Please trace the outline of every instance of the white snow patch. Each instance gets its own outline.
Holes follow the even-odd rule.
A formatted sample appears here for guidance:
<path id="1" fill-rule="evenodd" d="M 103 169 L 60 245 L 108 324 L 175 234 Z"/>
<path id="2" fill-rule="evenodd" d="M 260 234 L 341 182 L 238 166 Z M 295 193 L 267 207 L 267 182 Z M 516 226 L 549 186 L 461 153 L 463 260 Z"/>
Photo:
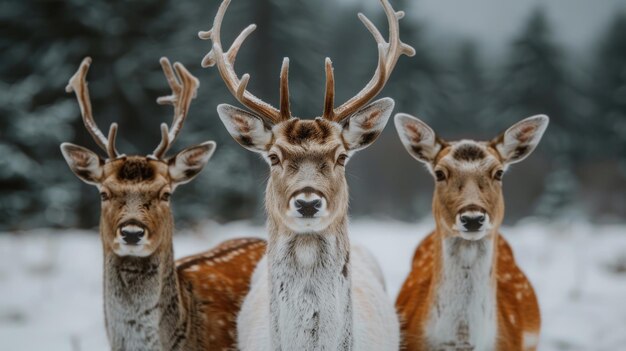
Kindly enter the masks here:
<path id="1" fill-rule="evenodd" d="M 0 233 L 0 338 L 3 350 L 96 351 L 108 351 L 102 309 L 102 251 L 98 236 L 94 231 L 62 231 L 42 229 L 16 234 Z M 541 304 L 543 323 L 538 350 L 620 350 L 626 343 L 626 302 L 626 271 L 610 269 L 618 262 L 626 263 L 626 225 L 598 226 L 582 223 L 544 223 L 530 221 L 501 230 L 513 247 L 518 262 L 535 287 Z M 393 222 L 354 221 L 351 225 L 351 237 L 372 251 L 382 266 L 390 297 L 395 298 L 408 271 L 415 247 L 433 227 L 430 221 L 413 224 Z M 223 225 L 209 223 L 196 230 L 175 234 L 176 257 L 180 257 L 207 249 L 226 239 L 247 236 L 266 237 L 265 229 L 240 222 Z"/>

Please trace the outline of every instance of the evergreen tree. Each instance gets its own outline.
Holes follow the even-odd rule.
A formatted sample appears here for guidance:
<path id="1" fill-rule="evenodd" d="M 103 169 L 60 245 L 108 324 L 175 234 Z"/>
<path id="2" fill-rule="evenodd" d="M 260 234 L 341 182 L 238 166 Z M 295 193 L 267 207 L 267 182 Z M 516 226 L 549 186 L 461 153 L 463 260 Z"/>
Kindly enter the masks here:
<path id="1" fill-rule="evenodd" d="M 400 59 L 383 94 L 385 96 L 393 96 L 396 101 L 396 110 L 405 111 L 419 116 L 429 122 L 439 120 L 442 113 L 442 106 L 447 105 L 447 100 L 444 81 L 446 68 L 442 61 L 434 52 L 433 44 L 428 42 L 425 27 L 411 15 L 400 20 L 400 36 L 402 41 L 414 47 L 416 51 L 415 57 L 410 58 L 404 57 Z M 415 13 L 413 2 L 407 0 L 395 1 L 393 5 L 396 10 L 402 10 L 408 14 Z M 387 25 L 384 14 L 379 13 L 379 22 L 386 29 Z"/>
<path id="2" fill-rule="evenodd" d="M 210 23 L 217 7 L 205 10 L 201 2 L 181 3 L 173 0 L 118 2 L 72 0 L 68 1 L 23 0 L 11 2 L 0 18 L 4 32 L 0 47 L 5 54 L 0 69 L 3 79 L 3 92 L 0 97 L 0 152 L 5 156 L 0 162 L 0 188 L 3 194 L 0 200 L 0 228 L 23 228 L 45 225 L 70 226 L 88 226 L 97 222 L 99 204 L 92 188 L 82 184 L 70 174 L 57 146 L 65 140 L 98 150 L 84 128 L 74 96 L 64 92 L 64 87 L 84 56 L 91 56 L 94 61 L 88 77 L 95 118 L 103 131 L 113 121 L 119 122 L 118 148 L 128 154 L 149 154 L 159 141 L 159 123 L 171 120 L 171 107 L 156 105 L 156 96 L 169 94 L 169 89 L 158 62 L 159 56 L 168 56 L 173 61 L 181 61 L 196 75 L 210 74 L 211 78 L 201 79 L 200 97 L 192 103 L 190 116 L 175 148 L 215 138 L 220 142 L 220 152 L 212 162 L 213 167 L 200 176 L 206 181 L 214 168 L 227 173 L 209 186 L 200 181 L 178 190 L 176 196 L 188 199 L 176 201 L 176 215 L 181 221 L 220 217 L 216 210 L 220 208 L 226 219 L 247 217 L 252 211 L 255 185 L 244 162 L 238 161 L 221 147 L 227 136 L 215 112 L 216 103 L 224 101 L 227 94 L 216 72 L 200 71 L 198 63 L 208 46 L 196 38 L 195 33 Z"/>
<path id="3" fill-rule="evenodd" d="M 626 162 L 626 35 L 626 11 L 622 10 L 616 14 L 600 42 L 592 72 L 591 94 L 595 109 L 593 115 L 594 127 L 587 129 L 587 133 L 592 133 L 593 139 L 589 152 L 593 154 L 602 154 L 606 158 L 618 157 L 622 162 Z M 624 167 L 626 174 L 626 163 Z"/>
<path id="4" fill-rule="evenodd" d="M 449 138 L 488 138 L 494 136 L 486 133 L 486 129 L 480 127 L 485 124 L 485 119 L 495 118 L 487 112 L 489 105 L 489 81 L 480 58 L 477 44 L 466 39 L 460 43 L 454 54 L 450 70 L 446 73 L 445 88 L 446 104 L 441 104 L 441 118 L 446 120 L 439 124 L 446 130 L 444 137 Z"/>
<path id="5" fill-rule="evenodd" d="M 496 118 L 486 119 L 488 130 L 504 129 L 522 118 L 537 114 L 547 114 L 550 118 L 550 125 L 538 154 L 545 148 L 551 155 L 552 165 L 548 172 L 543 174 L 545 181 L 543 194 L 535 208 L 539 214 L 550 216 L 558 214 L 567 209 L 572 203 L 577 191 L 577 184 L 574 169 L 578 151 L 578 140 L 583 137 L 584 131 L 576 104 L 579 100 L 573 83 L 569 78 L 566 61 L 562 49 L 554 42 L 549 21 L 543 8 L 539 7 L 532 12 L 523 30 L 513 43 L 503 73 L 493 88 L 496 99 L 495 112 Z M 562 178 L 562 182 L 554 181 Z"/>
<path id="6" fill-rule="evenodd" d="M 429 193 L 427 179 L 423 182 L 416 182 L 416 175 L 423 175 L 417 163 L 413 163 L 399 141 L 394 127 L 392 116 L 387 127 L 375 144 L 367 150 L 367 156 L 357 156 L 350 164 L 348 171 L 348 178 L 351 189 L 352 207 L 355 213 L 407 219 L 425 215 L 430 212 L 430 196 L 422 196 Z M 408 15 L 399 21 L 401 41 L 415 47 L 416 55 L 412 58 L 401 56 L 384 89 L 378 97 L 392 97 L 395 101 L 394 113 L 403 112 L 413 114 L 436 126 L 441 120 L 447 118 L 441 114 L 446 99 L 444 78 L 445 68 L 433 53 L 432 45 L 426 40 L 426 30 L 413 14 L 415 13 L 412 3 L 406 0 L 399 0 L 392 3 L 396 11 L 403 11 Z M 356 12 L 363 12 L 376 26 L 384 37 L 388 38 L 388 25 L 387 18 L 378 3 L 365 11 L 360 8 L 346 9 L 348 15 L 344 21 L 338 23 L 342 29 L 335 32 L 344 37 L 339 40 L 340 45 L 347 46 L 349 50 L 344 49 L 338 59 L 336 74 L 336 80 L 341 101 L 352 96 L 362 88 L 373 75 L 378 60 L 376 44 L 370 33 L 356 18 Z M 353 83 L 348 91 L 340 85 L 346 81 Z M 415 172 L 391 172 L 388 170 L 407 170 L 407 166 Z M 341 78 L 344 69 L 350 72 L 347 78 Z M 412 204 L 408 206 L 397 206 L 398 203 Z M 372 184 L 384 184 L 384 186 L 372 186 Z"/>
<path id="7" fill-rule="evenodd" d="M 551 29 L 547 16 L 543 8 L 539 7 L 532 12 L 522 32 L 514 41 L 503 72 L 494 89 L 494 94 L 497 100 L 496 112 L 499 117 L 487 120 L 499 127 L 503 128 L 520 119 L 535 114 L 547 114 L 550 118 L 549 138 L 545 140 L 552 150 L 563 156 L 567 163 L 573 161 L 574 148 L 572 136 L 578 135 L 580 130 L 579 119 L 576 113 L 575 102 L 576 96 L 573 83 L 568 78 L 567 64 L 562 49 L 553 41 Z"/>

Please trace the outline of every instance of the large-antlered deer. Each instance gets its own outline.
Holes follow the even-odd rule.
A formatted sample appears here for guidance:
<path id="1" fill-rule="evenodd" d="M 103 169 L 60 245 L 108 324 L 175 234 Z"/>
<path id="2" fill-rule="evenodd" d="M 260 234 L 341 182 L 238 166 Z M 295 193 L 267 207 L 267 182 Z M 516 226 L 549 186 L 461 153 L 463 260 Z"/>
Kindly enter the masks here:
<path id="1" fill-rule="evenodd" d="M 238 318 L 238 346 L 243 350 L 397 350 L 399 345 L 399 327 L 396 312 L 385 292 L 383 279 L 377 263 L 366 250 L 350 245 L 348 234 L 348 192 L 344 167 L 352 154 L 372 144 L 384 128 L 393 109 L 393 100 L 385 98 L 367 105 L 382 89 L 400 56 L 414 54 L 414 49 L 400 41 L 398 21 L 404 13 L 395 12 L 387 0 L 381 1 L 389 22 L 390 34 L 388 43 L 370 21 L 360 13 L 360 18 L 373 35 L 378 45 L 379 61 L 374 77 L 357 95 L 338 107 L 334 108 L 334 82 L 331 61 L 326 58 L 326 93 L 322 116 L 311 120 L 303 120 L 293 117 L 290 111 L 288 85 L 288 58 L 283 61 L 280 77 L 280 102 L 278 110 L 245 90 L 250 77 L 247 73 L 239 78 L 234 70 L 234 62 L 242 41 L 255 29 L 254 25 L 247 27 L 235 40 L 230 49 L 224 52 L 220 40 L 221 23 L 230 0 L 225 0 L 220 7 L 210 31 L 199 33 L 200 38 L 212 40 L 212 49 L 203 60 L 203 66 L 216 66 L 230 92 L 253 113 L 227 105 L 218 106 L 219 116 L 229 132 L 243 147 L 262 155 L 271 169 L 266 191 L 269 236 L 267 257 L 260 263 L 253 277 L 252 286 Z"/>
<path id="2" fill-rule="evenodd" d="M 497 350 L 502 351 L 535 350 L 539 339 L 540 315 L 538 303 L 532 286 L 515 262 L 511 248 L 498 231 L 504 216 L 504 202 L 502 192 L 502 177 L 508 166 L 526 158 L 537 146 L 548 124 L 548 117 L 540 115 L 522 120 L 491 141 L 481 142 L 466 140 L 447 142 L 437 136 L 430 127 L 418 119 L 404 114 L 397 114 L 394 120 L 402 143 L 413 157 L 426 165 L 436 180 L 433 202 L 433 213 L 436 224 L 436 230 L 425 238 L 418 247 L 413 258 L 412 269 L 400 292 L 396 303 L 400 316 L 406 350 Z"/>
<path id="3" fill-rule="evenodd" d="M 211 141 L 187 148 L 167 159 L 165 155 L 180 131 L 199 83 L 180 63 L 174 63 L 174 70 L 167 59 L 161 58 L 161 64 L 173 94 L 156 100 L 161 104 L 172 104 L 174 108 L 173 122 L 169 129 L 165 123 L 161 125 L 162 140 L 150 156 L 129 156 L 118 154 L 115 145 L 117 124 L 112 124 L 106 138 L 98 128 L 93 117 L 86 80 L 91 58 L 85 58 L 65 90 L 75 92 L 85 126 L 99 146 L 107 152 L 108 158 L 103 160 L 98 154 L 79 146 L 68 143 L 61 144 L 62 152 L 71 169 L 81 180 L 98 188 L 101 198 L 100 232 L 104 255 L 104 304 L 106 328 L 112 350 L 183 351 L 231 350 L 235 348 L 236 317 L 242 301 L 249 289 L 249 280 L 256 265 L 265 252 L 265 242 L 257 239 L 239 239 L 227 241 L 209 251 L 182 259 L 175 263 L 173 252 L 173 220 L 170 205 L 170 196 L 176 187 L 193 179 L 207 163 L 215 149 L 215 143 Z"/>

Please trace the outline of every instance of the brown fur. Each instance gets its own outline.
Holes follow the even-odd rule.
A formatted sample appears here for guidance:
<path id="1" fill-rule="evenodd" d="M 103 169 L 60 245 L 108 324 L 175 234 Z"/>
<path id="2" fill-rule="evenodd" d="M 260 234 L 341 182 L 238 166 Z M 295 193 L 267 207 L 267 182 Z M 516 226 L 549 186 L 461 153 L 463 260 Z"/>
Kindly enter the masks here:
<path id="1" fill-rule="evenodd" d="M 258 239 L 235 239 L 224 242 L 207 252 L 179 259 L 176 263 L 178 278 L 182 286 L 189 284 L 191 294 L 194 298 L 201 321 L 198 332 L 207 342 L 204 350 L 236 350 L 236 319 L 242 303 L 250 287 L 250 277 L 259 260 L 265 255 L 266 241 Z"/>
<path id="2" fill-rule="evenodd" d="M 494 171 L 503 167 L 502 161 L 497 152 L 489 143 L 465 142 L 445 143 L 431 164 L 433 170 L 443 171 L 446 175 L 446 181 L 437 181 L 433 199 L 433 212 L 436 222 L 436 229 L 420 243 L 413 258 L 412 269 L 404 283 L 396 301 L 396 305 L 401 319 L 405 350 L 416 351 L 428 350 L 424 330 L 431 310 L 439 307 L 433 302 L 442 266 L 442 239 L 456 234 L 451 234 L 457 213 L 466 210 L 478 210 L 486 212 L 492 220 L 493 228 L 485 240 L 495 240 L 492 273 L 496 294 L 497 328 L 497 351 L 512 351 L 523 350 L 523 333 L 540 333 L 540 315 L 538 303 L 532 286 L 515 262 L 511 248 L 498 231 L 504 215 L 504 201 L 502 193 L 501 183 L 493 178 Z M 464 331 L 459 330 L 459 341 Z M 465 166 L 469 162 L 474 166 Z"/>
<path id="3" fill-rule="evenodd" d="M 522 350 L 522 331 L 528 331 L 538 332 L 540 326 L 540 316 L 537 299 L 530 283 L 516 264 L 512 250 L 506 241 L 501 235 L 497 233 L 495 249 L 496 264 L 495 275 L 496 281 L 499 341 L 497 350 L 507 351 Z M 436 232 L 432 232 L 420 244 L 416 250 L 412 262 L 411 272 L 405 281 L 396 300 L 396 306 L 399 311 L 404 341 L 404 350 L 419 351 L 426 351 L 425 340 L 422 330 L 424 329 L 432 304 L 436 279 L 440 262 L 441 243 Z"/>
<path id="4" fill-rule="evenodd" d="M 153 273 L 156 285 L 148 290 L 162 289 L 160 301 L 155 308 L 160 308 L 163 320 L 158 336 L 165 350 L 236 350 L 236 317 L 241 304 L 249 289 L 250 278 L 258 262 L 265 253 L 266 242 L 259 239 L 241 239 L 229 240 L 206 252 L 180 259 L 175 263 L 172 256 L 173 220 L 168 202 L 158 200 L 164 191 L 169 191 L 168 166 L 164 161 L 132 156 L 105 163 L 101 189 L 109 197 L 102 203 L 101 230 L 105 259 L 105 306 L 108 324 L 113 320 L 106 301 L 113 296 L 123 296 L 127 294 L 145 294 L 145 289 L 154 283 L 141 283 L 133 276 L 139 274 L 147 278 Z M 113 250 L 118 244 L 113 242 L 119 224 L 129 220 L 139 221 L 146 226 L 154 251 L 149 257 L 118 257 Z M 142 331 L 142 323 L 140 317 L 127 321 L 129 327 Z M 146 347 L 156 341 L 147 334 Z M 140 284 L 140 291 L 132 291 L 134 284 Z M 121 274 L 122 283 L 111 277 Z M 144 312 L 147 316 L 152 310 L 148 309 Z M 116 332 L 109 330 L 109 337 Z M 175 277 L 168 273 L 175 271 Z M 118 341 L 113 339 L 112 346 Z"/>
<path id="5" fill-rule="evenodd" d="M 120 166 L 117 175 L 118 181 L 131 181 L 135 182 L 150 181 L 154 177 L 155 171 L 151 165 L 145 159 L 129 159 Z"/>
<path id="6" fill-rule="evenodd" d="M 322 144 L 326 142 L 328 138 L 332 135 L 331 126 L 328 122 L 322 119 L 308 120 L 302 120 L 294 118 L 287 121 L 282 134 L 287 139 L 290 144 L 299 145 L 306 143 L 311 143 L 313 142 Z"/>
<path id="7" fill-rule="evenodd" d="M 348 204 L 348 194 L 347 185 L 345 180 L 344 167 L 336 164 L 336 158 L 342 152 L 346 152 L 340 140 L 340 129 L 332 122 L 324 120 L 305 120 L 291 119 L 279 128 L 276 136 L 276 140 L 271 149 L 280 154 L 281 165 L 277 167 L 272 167 L 267 188 L 267 210 L 270 217 L 281 218 L 281 214 L 287 210 L 288 201 L 295 192 L 302 190 L 304 186 L 299 182 L 298 174 L 302 166 L 311 165 L 312 169 L 317 173 L 314 191 L 328 200 L 328 211 L 334 214 L 332 221 L 347 214 Z"/>
<path id="8" fill-rule="evenodd" d="M 188 182 L 201 171 L 215 149 L 215 142 L 206 142 L 183 150 L 168 160 L 164 157 L 179 133 L 187 114 L 191 100 L 195 98 L 199 82 L 183 65 L 177 62 L 172 66 L 167 58 L 161 58 L 160 63 L 172 91 L 171 95 L 159 98 L 156 102 L 174 105 L 174 115 L 172 125 L 161 125 L 161 141 L 150 157 L 120 155 L 115 148 L 117 124 L 112 124 L 107 137 L 99 130 L 92 116 L 86 78 L 91 59 L 86 57 L 66 88 L 67 92 L 75 91 L 85 126 L 96 142 L 108 155 L 106 162 L 91 151 L 79 146 L 67 143 L 61 145 L 62 153 L 73 172 L 85 182 L 97 186 L 102 198 L 100 230 L 104 254 L 104 308 L 107 332 L 111 349 L 116 350 L 202 351 L 207 350 L 234 350 L 236 337 L 235 319 L 243 299 L 249 289 L 249 283 L 253 270 L 265 251 L 265 241 L 257 239 L 241 239 L 228 241 L 207 252 L 180 260 L 177 267 L 174 260 L 172 239 L 174 228 L 170 204 L 170 195 L 178 185 Z"/>
<path id="9" fill-rule="evenodd" d="M 458 160 L 473 161 L 483 159 L 486 157 L 485 152 L 480 148 L 473 145 L 464 145 L 458 148 L 454 152 L 453 157 Z"/>

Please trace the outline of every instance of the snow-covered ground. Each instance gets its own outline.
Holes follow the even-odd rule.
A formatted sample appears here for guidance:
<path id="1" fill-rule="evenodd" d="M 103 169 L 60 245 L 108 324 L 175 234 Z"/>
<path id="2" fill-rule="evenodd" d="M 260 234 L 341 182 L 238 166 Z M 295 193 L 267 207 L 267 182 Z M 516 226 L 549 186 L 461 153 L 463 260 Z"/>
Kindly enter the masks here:
<path id="1" fill-rule="evenodd" d="M 626 350 L 626 226 L 596 226 L 578 223 L 544 223 L 529 221 L 502 230 L 513 246 L 518 262 L 534 284 L 540 300 L 543 317 L 542 338 L 539 350 L 548 351 L 556 350 L 607 351 Z M 102 272 L 101 248 L 98 237 L 93 232 L 38 230 L 17 235 L 0 233 L 0 350 L 12 351 L 31 350 L 103 351 L 108 349 L 103 325 L 101 280 Z M 432 223 L 425 222 L 414 224 L 389 222 L 355 221 L 351 227 L 352 239 L 365 245 L 378 257 L 386 277 L 390 296 L 394 299 L 407 273 L 414 248 L 432 227 Z M 223 226 L 208 224 L 197 230 L 176 234 L 175 245 L 177 257 L 205 250 L 225 239 L 244 236 L 265 236 L 263 228 L 241 223 L 233 223 Z"/>

